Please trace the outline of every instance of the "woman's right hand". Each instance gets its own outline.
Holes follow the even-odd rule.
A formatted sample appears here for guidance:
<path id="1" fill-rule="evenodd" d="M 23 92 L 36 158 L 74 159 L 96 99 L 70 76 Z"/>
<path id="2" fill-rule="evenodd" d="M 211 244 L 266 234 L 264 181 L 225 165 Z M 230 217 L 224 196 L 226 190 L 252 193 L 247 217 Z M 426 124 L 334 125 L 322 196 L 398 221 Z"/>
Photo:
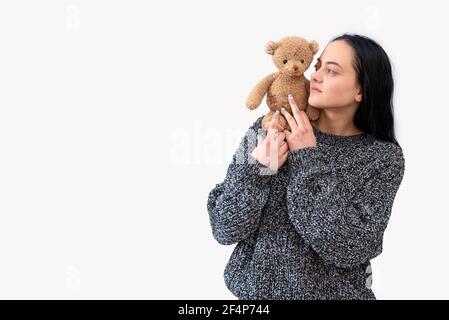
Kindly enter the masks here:
<path id="1" fill-rule="evenodd" d="M 279 112 L 276 112 L 273 116 L 268 130 L 265 139 L 261 140 L 251 154 L 257 161 L 264 165 L 272 170 L 276 171 L 286 162 L 288 155 L 288 144 L 284 132 L 280 132 L 277 128 L 279 119 Z"/>

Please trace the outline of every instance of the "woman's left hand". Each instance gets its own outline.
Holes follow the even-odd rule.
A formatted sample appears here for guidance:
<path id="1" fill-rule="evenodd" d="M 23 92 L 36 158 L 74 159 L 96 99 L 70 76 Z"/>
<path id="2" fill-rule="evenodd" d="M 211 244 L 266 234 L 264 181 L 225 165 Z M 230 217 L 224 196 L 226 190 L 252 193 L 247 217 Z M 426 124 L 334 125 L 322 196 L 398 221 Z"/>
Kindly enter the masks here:
<path id="1" fill-rule="evenodd" d="M 291 129 L 291 133 L 289 130 L 284 130 L 284 131 L 290 152 L 295 150 L 302 149 L 308 147 L 316 147 L 317 143 L 315 135 L 311 124 L 305 112 L 299 109 L 296 103 L 290 94 L 288 100 L 292 109 L 294 117 L 293 117 L 282 107 L 281 112 L 284 116 L 288 122 Z"/>

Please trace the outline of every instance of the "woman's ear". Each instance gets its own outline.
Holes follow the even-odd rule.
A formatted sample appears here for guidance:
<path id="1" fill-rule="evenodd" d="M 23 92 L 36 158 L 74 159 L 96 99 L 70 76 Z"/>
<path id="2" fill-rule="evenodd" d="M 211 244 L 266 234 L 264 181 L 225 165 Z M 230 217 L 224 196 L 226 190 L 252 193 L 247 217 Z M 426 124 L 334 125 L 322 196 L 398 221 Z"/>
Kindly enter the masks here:
<path id="1" fill-rule="evenodd" d="M 361 102 L 363 97 L 362 91 L 361 88 L 359 88 L 357 93 L 355 97 L 355 101 L 357 102 Z"/>

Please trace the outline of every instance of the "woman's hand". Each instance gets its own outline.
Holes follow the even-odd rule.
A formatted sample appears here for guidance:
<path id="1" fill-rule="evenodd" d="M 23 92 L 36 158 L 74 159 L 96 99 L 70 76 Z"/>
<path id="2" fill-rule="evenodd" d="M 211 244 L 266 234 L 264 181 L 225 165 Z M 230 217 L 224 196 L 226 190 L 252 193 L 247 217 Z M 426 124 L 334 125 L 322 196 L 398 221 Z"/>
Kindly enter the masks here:
<path id="1" fill-rule="evenodd" d="M 279 132 L 277 128 L 278 123 L 279 119 L 279 112 L 275 112 L 270 123 L 270 127 L 267 131 L 265 139 L 261 140 L 257 146 L 251 154 L 256 160 L 270 169 L 275 171 L 279 168 L 286 162 L 288 155 L 288 145 L 285 139 L 286 137 L 284 132 Z"/>
<path id="2" fill-rule="evenodd" d="M 280 109 L 290 126 L 291 132 L 288 130 L 284 130 L 284 131 L 290 152 L 308 147 L 316 147 L 317 143 L 315 135 L 311 124 L 305 112 L 299 109 L 297 105 L 292 96 L 289 93 L 288 100 L 292 109 L 294 117 L 292 117 L 284 108 Z"/>

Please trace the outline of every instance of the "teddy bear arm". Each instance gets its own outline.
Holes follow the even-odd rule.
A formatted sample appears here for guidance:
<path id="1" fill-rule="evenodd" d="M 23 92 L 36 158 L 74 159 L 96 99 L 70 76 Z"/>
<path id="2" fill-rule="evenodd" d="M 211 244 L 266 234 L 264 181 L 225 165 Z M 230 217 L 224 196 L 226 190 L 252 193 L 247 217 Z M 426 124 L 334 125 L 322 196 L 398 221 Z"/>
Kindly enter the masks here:
<path id="1" fill-rule="evenodd" d="M 318 109 L 309 104 L 308 99 L 310 95 L 310 81 L 307 79 L 305 79 L 305 86 L 307 99 L 306 104 L 306 113 L 309 119 L 314 121 L 318 119 L 320 115 L 320 109 Z"/>
<path id="2" fill-rule="evenodd" d="M 247 107 L 252 110 L 258 107 L 261 103 L 263 98 L 272 84 L 273 82 L 276 78 L 279 72 L 275 72 L 265 77 L 257 83 L 257 85 L 253 88 L 248 97 L 246 103 Z"/>
<path id="3" fill-rule="evenodd" d="M 310 82 L 306 77 L 305 80 L 305 86 L 307 98 L 309 97 L 310 93 Z"/>

